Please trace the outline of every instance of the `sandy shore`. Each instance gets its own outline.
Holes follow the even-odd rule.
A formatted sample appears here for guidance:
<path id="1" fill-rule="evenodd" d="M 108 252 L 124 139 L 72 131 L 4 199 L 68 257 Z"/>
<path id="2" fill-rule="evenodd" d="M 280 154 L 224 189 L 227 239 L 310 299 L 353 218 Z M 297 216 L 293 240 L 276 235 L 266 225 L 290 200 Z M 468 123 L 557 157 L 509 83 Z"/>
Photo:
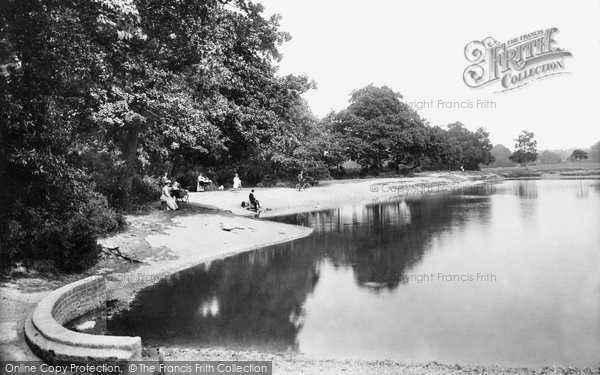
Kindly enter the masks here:
<path id="1" fill-rule="evenodd" d="M 346 180 L 322 181 L 304 191 L 298 191 L 292 188 L 255 188 L 255 195 L 263 208 L 260 218 L 276 216 L 305 211 L 311 211 L 355 203 L 359 204 L 376 202 L 386 200 L 399 195 L 412 195 L 447 191 L 498 179 L 497 175 L 492 173 L 474 172 L 472 173 L 429 173 L 410 178 L 387 178 L 363 180 Z M 247 201 L 251 188 L 245 188 L 239 191 L 216 191 L 196 193 L 190 193 L 190 203 L 227 211 L 244 216 L 253 216 L 255 213 L 241 207 L 241 201 Z"/>
<path id="2" fill-rule="evenodd" d="M 34 358 L 23 340 L 22 327 L 26 315 L 44 295 L 62 285 L 90 275 L 106 275 L 110 292 L 108 298 L 116 302 L 116 310 L 126 308 L 140 290 L 177 271 L 208 261 L 309 235 L 311 229 L 253 218 L 255 213 L 242 208 L 240 203 L 248 199 L 249 188 L 241 191 L 223 191 L 191 193 L 189 205 L 178 211 L 155 211 L 149 214 L 127 216 L 129 227 L 127 231 L 102 240 L 103 245 L 111 248 L 118 247 L 122 254 L 142 262 L 133 264 L 106 254 L 95 267 L 83 274 L 49 277 L 30 273 L 0 285 L 3 302 L 0 308 L 0 359 L 23 359 Z M 425 192 L 447 191 L 496 179 L 496 175 L 488 173 L 440 173 L 408 178 L 333 181 L 322 182 L 317 186 L 301 192 L 288 188 L 256 189 L 255 193 L 263 207 L 261 218 L 302 211 L 321 209 L 354 203 L 379 202 L 398 195 L 421 194 Z M 493 366 L 464 366 L 433 363 L 423 364 L 409 364 L 391 361 L 323 360 L 292 353 L 269 353 L 234 351 L 222 348 L 200 349 L 178 348 L 164 348 L 167 360 L 191 360 L 201 358 L 205 360 L 272 360 L 275 374 L 310 374 L 314 373 L 349 374 L 420 374 L 424 373 L 449 374 L 480 372 L 494 374 L 544 374 L 599 373 L 566 368 L 528 369 L 510 369 Z M 145 356 L 149 359 L 156 358 L 156 348 L 145 347 Z"/>
<path id="3" fill-rule="evenodd" d="M 244 217 L 216 210 L 196 207 L 190 205 L 179 211 L 169 211 L 146 215 L 128 217 L 131 230 L 101 241 L 108 248 L 118 247 L 124 255 L 144 262 L 124 273 L 112 268 L 103 268 L 96 272 L 106 275 L 109 289 L 109 299 L 115 299 L 126 307 L 138 291 L 173 273 L 201 263 L 262 247 L 303 237 L 308 235 L 313 231 L 307 228 Z"/>

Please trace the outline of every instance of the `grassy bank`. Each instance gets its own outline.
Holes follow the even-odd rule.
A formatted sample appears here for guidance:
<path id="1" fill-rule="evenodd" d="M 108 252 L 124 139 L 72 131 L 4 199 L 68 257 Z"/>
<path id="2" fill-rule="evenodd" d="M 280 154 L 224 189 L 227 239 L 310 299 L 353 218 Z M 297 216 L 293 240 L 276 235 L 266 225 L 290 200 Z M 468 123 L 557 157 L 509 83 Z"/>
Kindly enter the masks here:
<path id="1" fill-rule="evenodd" d="M 531 165 L 526 168 L 521 166 L 507 167 L 485 168 L 481 171 L 497 174 L 505 178 L 535 178 L 556 179 L 574 177 L 600 177 L 600 163 L 587 160 L 580 162 L 566 162 L 547 164 L 541 164 Z"/>

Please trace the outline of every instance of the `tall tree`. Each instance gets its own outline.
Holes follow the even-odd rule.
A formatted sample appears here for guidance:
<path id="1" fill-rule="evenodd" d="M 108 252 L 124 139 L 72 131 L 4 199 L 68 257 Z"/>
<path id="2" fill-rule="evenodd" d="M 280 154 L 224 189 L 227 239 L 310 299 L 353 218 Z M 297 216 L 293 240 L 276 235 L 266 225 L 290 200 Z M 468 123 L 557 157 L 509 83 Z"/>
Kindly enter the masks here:
<path id="1" fill-rule="evenodd" d="M 580 149 L 577 149 L 572 152 L 571 157 L 575 159 L 579 160 L 580 167 L 581 169 L 581 161 L 585 159 L 588 159 L 589 157 L 588 153 Z"/>
<path id="2" fill-rule="evenodd" d="M 469 170 L 479 170 L 479 164 L 488 164 L 494 161 L 493 157 L 490 152 L 492 148 L 492 144 L 489 140 L 489 133 L 482 128 L 477 129 L 477 131 L 473 132 L 465 128 L 463 124 L 459 122 L 455 122 L 447 125 L 448 129 L 448 135 L 451 140 L 458 148 L 458 157 L 460 165 Z"/>
<path id="3" fill-rule="evenodd" d="M 515 150 L 509 159 L 514 162 L 524 165 L 527 170 L 527 163 L 534 162 L 537 158 L 537 142 L 534 138 L 534 133 L 524 130 L 522 132 L 515 141 Z"/>
<path id="4" fill-rule="evenodd" d="M 448 171 L 459 168 L 461 164 L 462 154 L 461 148 L 458 142 L 455 138 L 450 137 L 447 130 L 439 126 L 435 126 L 430 129 L 428 148 L 426 153 L 430 168 L 435 169 L 447 169 Z"/>
<path id="5" fill-rule="evenodd" d="M 425 151 L 427 130 L 422 120 L 415 111 L 401 101 L 402 96 L 386 86 L 377 87 L 371 85 L 352 91 L 350 98 L 350 104 L 347 109 L 336 114 L 330 123 L 332 132 L 338 136 L 347 157 L 361 165 L 365 170 L 378 171 L 387 165 L 395 169 L 413 169 L 419 166 Z"/>
<path id="6" fill-rule="evenodd" d="M 509 160 L 510 155 L 512 154 L 510 150 L 505 146 L 501 144 L 496 144 L 490 151 L 491 155 L 493 156 L 495 160 L 491 166 L 498 167 L 510 167 L 514 166 L 513 162 Z"/>

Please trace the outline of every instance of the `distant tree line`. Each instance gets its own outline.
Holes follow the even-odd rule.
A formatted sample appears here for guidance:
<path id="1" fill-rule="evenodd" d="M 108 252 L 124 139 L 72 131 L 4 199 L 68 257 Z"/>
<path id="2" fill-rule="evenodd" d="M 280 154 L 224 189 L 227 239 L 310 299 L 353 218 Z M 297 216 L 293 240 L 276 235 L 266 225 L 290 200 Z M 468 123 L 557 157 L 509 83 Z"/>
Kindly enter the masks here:
<path id="1" fill-rule="evenodd" d="M 524 130 L 516 140 L 515 153 L 511 152 L 508 148 L 501 144 L 495 145 L 490 152 L 494 158 L 494 162 L 489 165 L 492 167 L 511 167 L 518 163 L 524 166 L 531 163 L 554 164 L 566 161 L 579 161 L 581 167 L 581 161 L 589 159 L 593 161 L 600 161 L 600 141 L 595 143 L 589 150 L 589 152 L 584 149 L 565 149 L 537 151 L 537 143 L 533 138 L 533 133 Z"/>
<path id="2" fill-rule="evenodd" d="M 489 133 L 481 128 L 474 132 L 469 130 L 460 122 L 449 124 L 444 128 L 439 126 L 431 126 L 409 106 L 401 101 L 402 96 L 386 86 L 380 87 L 369 85 L 351 93 L 349 106 L 343 111 L 330 113 L 323 121 L 323 126 L 329 134 L 334 136 L 337 153 L 341 153 L 342 159 L 355 160 L 365 171 L 376 172 L 384 170 L 407 173 L 418 168 L 431 169 L 455 170 L 461 168 L 478 171 L 480 164 L 488 164 L 494 160 L 490 152 L 492 146 L 489 140 Z"/>

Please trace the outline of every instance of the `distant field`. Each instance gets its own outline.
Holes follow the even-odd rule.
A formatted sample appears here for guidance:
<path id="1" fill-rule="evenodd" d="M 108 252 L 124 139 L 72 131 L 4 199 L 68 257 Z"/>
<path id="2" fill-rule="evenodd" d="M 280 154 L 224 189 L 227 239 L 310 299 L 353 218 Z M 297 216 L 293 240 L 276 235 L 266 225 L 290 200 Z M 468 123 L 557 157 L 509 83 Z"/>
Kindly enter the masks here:
<path id="1" fill-rule="evenodd" d="M 486 168 L 486 167 L 482 165 L 482 171 L 500 174 L 517 175 L 523 175 L 525 171 L 530 175 L 553 174 L 558 174 L 567 176 L 572 175 L 595 175 L 600 174 L 600 162 L 594 161 L 582 161 L 580 166 L 579 162 L 566 162 L 547 164 L 528 165 L 527 172 L 523 166 Z"/>

